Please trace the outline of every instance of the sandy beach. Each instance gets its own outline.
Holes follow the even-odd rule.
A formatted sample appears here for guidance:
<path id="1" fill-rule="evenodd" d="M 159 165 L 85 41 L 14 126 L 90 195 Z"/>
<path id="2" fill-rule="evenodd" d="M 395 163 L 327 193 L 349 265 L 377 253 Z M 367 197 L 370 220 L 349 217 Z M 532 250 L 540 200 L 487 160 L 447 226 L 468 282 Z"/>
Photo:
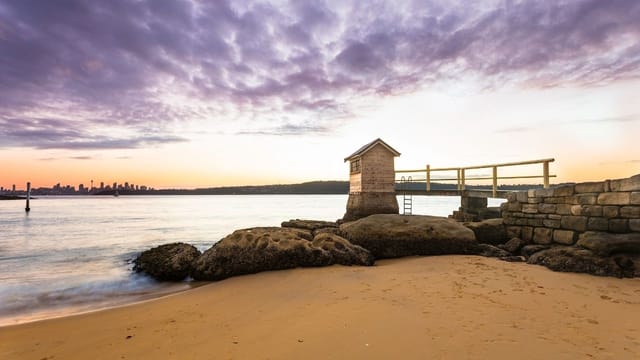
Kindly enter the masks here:
<path id="1" fill-rule="evenodd" d="M 640 279 L 621 279 L 552 272 L 543 267 L 472 256 L 442 256 L 438 257 L 417 257 L 380 261 L 373 268 L 336 266 L 271 272 L 233 278 L 155 300 L 91 313 L 0 328 L 0 358 L 5 359 L 210 359 L 425 359 L 510 359 L 516 357 L 522 359 L 633 359 L 640 358 Z"/>

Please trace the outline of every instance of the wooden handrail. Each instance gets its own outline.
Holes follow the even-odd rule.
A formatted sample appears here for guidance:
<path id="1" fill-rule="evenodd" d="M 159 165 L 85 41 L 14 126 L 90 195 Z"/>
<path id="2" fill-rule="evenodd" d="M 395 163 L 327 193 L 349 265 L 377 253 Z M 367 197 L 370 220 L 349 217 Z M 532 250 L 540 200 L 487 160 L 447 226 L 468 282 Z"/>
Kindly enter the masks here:
<path id="1" fill-rule="evenodd" d="M 437 179 L 437 180 L 446 181 L 457 180 L 457 189 L 460 191 L 465 190 L 467 180 L 492 180 L 493 196 L 497 195 L 498 179 L 518 179 L 543 178 L 543 185 L 545 189 L 549 187 L 549 178 L 557 176 L 549 174 L 549 163 L 555 161 L 554 157 L 545 159 L 533 160 L 525 161 L 494 164 L 462 167 L 436 168 L 431 168 L 430 165 L 426 165 L 426 169 L 408 170 L 396 170 L 395 173 L 407 173 L 426 172 L 426 191 L 431 191 L 431 173 L 438 171 L 456 171 L 456 178 Z M 519 166 L 526 165 L 539 164 L 543 164 L 543 175 L 509 176 L 498 176 L 498 167 L 504 167 Z M 467 178 L 465 175 L 467 170 L 484 169 L 487 168 L 492 168 L 492 177 L 475 177 Z"/>

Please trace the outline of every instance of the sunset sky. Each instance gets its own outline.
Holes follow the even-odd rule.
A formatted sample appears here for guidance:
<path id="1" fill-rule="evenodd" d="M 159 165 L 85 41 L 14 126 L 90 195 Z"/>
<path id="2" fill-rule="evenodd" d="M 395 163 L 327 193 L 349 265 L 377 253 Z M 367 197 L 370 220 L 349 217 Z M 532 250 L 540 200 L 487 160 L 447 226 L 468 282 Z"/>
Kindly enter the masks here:
<path id="1" fill-rule="evenodd" d="M 396 161 L 396 168 L 448 167 L 555 157 L 551 168 L 561 182 L 626 177 L 640 172 L 640 0 L 494 1 L 237 1 L 155 0 L 63 1 L 5 0 L 0 3 L 0 187 L 30 181 L 37 187 L 63 184 L 128 182 L 161 188 L 280 183 L 348 179 L 348 167 L 342 159 L 367 142 L 380 137 L 403 154 Z"/>

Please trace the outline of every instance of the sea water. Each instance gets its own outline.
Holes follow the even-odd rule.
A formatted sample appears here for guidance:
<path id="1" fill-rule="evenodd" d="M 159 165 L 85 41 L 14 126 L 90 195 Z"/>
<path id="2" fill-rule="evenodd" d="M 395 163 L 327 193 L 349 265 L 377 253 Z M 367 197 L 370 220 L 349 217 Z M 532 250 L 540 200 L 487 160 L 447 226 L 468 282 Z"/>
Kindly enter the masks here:
<path id="1" fill-rule="evenodd" d="M 344 215 L 347 195 L 216 195 L 212 196 L 93 196 L 39 197 L 31 201 L 31 212 L 25 213 L 23 201 L 0 201 L 0 326 L 94 310 L 186 289 L 198 284 L 192 282 L 170 283 L 159 283 L 146 276 L 132 272 L 131 260 L 142 251 L 161 244 L 176 242 L 188 242 L 203 251 L 236 229 L 258 226 L 278 226 L 283 221 L 296 218 L 334 221 Z M 459 197 L 414 196 L 413 214 L 446 216 L 459 207 Z M 500 200 L 490 200 L 490 205 L 495 206 Z"/>

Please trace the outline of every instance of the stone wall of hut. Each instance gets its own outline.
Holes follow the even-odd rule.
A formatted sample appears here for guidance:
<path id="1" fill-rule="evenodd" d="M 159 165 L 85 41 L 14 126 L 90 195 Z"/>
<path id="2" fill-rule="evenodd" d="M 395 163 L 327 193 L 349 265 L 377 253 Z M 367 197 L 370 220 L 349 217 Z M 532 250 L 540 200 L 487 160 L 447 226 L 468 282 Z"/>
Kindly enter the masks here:
<path id="1" fill-rule="evenodd" d="M 640 232 L 640 174 L 629 178 L 567 185 L 546 189 L 537 189 L 509 194 L 508 201 L 501 205 L 503 220 L 510 237 L 516 237 L 539 244 L 548 244 L 555 243 L 567 245 L 573 245 L 581 233 L 588 231 L 596 231 L 618 233 Z"/>

